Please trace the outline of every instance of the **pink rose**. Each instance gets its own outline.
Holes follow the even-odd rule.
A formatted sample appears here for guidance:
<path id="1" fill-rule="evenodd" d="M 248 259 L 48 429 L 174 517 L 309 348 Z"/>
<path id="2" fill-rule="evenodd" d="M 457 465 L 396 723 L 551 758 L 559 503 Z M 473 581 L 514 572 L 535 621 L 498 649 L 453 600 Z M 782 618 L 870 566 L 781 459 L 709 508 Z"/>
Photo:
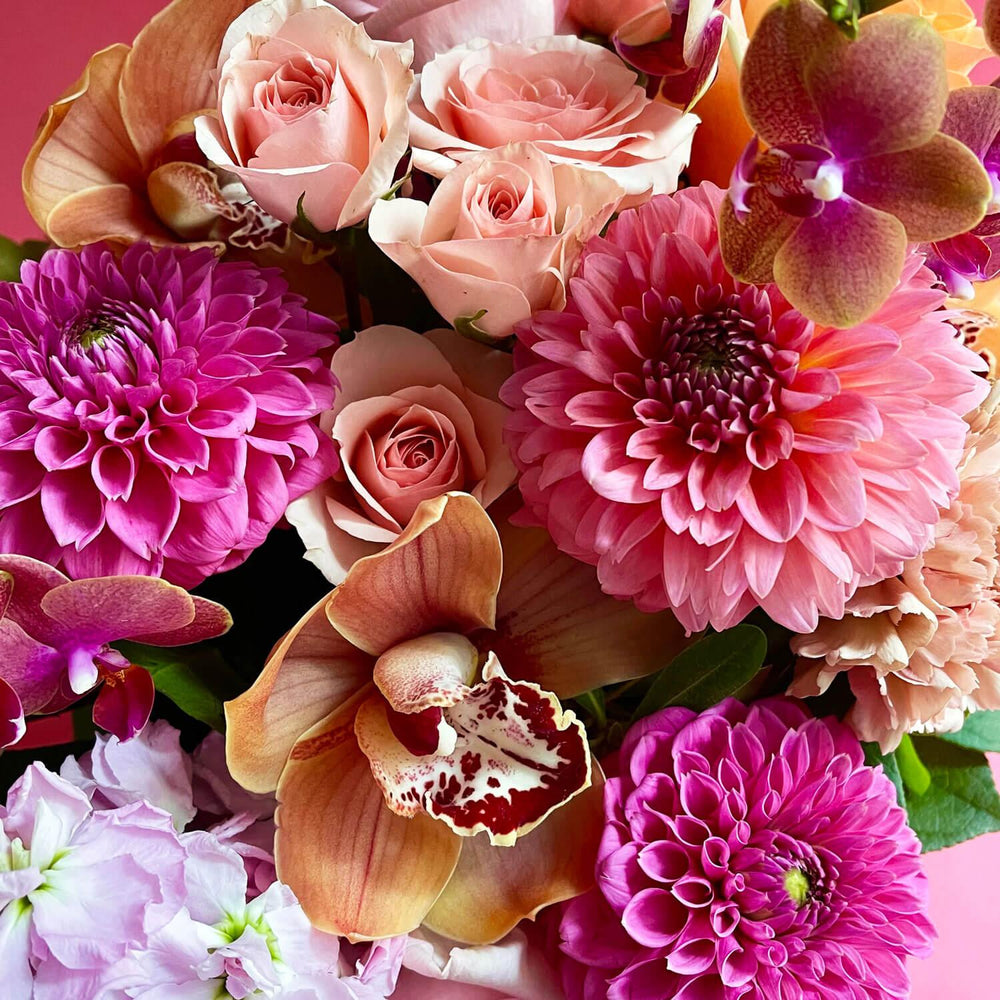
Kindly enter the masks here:
<path id="1" fill-rule="evenodd" d="M 568 0 L 408 0 L 335 0 L 337 6 L 355 21 L 364 22 L 370 37 L 396 41 L 413 40 L 415 49 L 414 68 L 419 69 L 437 55 L 473 38 L 483 38 L 500 43 L 556 34 L 562 23 Z"/>
<path id="2" fill-rule="evenodd" d="M 336 476 L 289 506 L 286 517 L 297 529 L 307 549 L 306 555 L 334 585 L 340 583 L 355 560 L 381 550 L 400 534 L 421 502 L 456 489 L 471 494 L 487 507 L 515 481 L 515 470 L 501 436 L 507 409 L 495 401 L 500 386 L 512 369 L 509 355 L 466 340 L 451 330 L 436 330 L 423 336 L 400 327 L 378 326 L 364 331 L 335 353 L 331 369 L 341 385 L 334 408 L 321 418 L 321 427 L 339 444 L 343 469 Z"/>
<path id="3" fill-rule="evenodd" d="M 458 163 L 483 150 L 514 142 L 533 142 L 554 162 L 570 163 L 607 174 L 625 190 L 632 205 L 650 194 L 673 192 L 688 160 L 697 117 L 648 99 L 635 74 L 612 52 L 569 35 L 501 45 L 477 40 L 438 56 L 424 67 L 410 100 L 413 162 L 418 169 L 442 178 Z"/>
<path id="4" fill-rule="evenodd" d="M 419 284 L 436 310 L 456 327 L 462 319 L 490 338 L 510 336 L 514 325 L 542 309 L 562 309 L 566 300 L 566 284 L 588 239 L 599 233 L 620 202 L 624 191 L 605 175 L 568 164 L 552 164 L 534 144 L 521 143 L 471 157 L 446 176 L 427 204 L 407 199 L 380 200 L 373 208 L 369 222 L 371 239 Z"/>
<path id="5" fill-rule="evenodd" d="M 224 37 L 219 62 L 218 117 L 199 116 L 195 124 L 198 143 L 209 161 L 237 175 L 262 209 L 285 223 L 294 222 L 301 197 L 306 216 L 321 232 L 347 227 L 365 219 L 373 203 L 392 186 L 396 167 L 408 147 L 406 96 L 412 80 L 412 46 L 372 41 L 364 29 L 324 0 L 260 0 L 235 20 Z"/>

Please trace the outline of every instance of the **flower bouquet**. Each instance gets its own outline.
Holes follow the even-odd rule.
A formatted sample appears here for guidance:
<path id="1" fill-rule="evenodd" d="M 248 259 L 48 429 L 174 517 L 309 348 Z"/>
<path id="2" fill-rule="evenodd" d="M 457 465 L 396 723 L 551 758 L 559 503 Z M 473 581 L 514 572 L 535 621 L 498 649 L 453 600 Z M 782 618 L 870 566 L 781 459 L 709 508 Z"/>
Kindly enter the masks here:
<path id="1" fill-rule="evenodd" d="M 1000 750 L 1000 308 L 1000 88 L 970 85 L 968 72 L 1000 45 L 1000 1 L 988 2 L 981 28 L 962 0 L 748 0 L 506 0 L 172 0 L 133 41 L 101 50 L 45 117 L 23 168 L 24 197 L 46 240 L 0 246 L 0 765 L 0 992 L 10 1000 L 376 1000 L 600 1000 L 899 1000 L 909 995 L 908 958 L 929 954 L 933 938 L 920 855 L 1000 828 L 1000 802 L 984 752 Z"/>

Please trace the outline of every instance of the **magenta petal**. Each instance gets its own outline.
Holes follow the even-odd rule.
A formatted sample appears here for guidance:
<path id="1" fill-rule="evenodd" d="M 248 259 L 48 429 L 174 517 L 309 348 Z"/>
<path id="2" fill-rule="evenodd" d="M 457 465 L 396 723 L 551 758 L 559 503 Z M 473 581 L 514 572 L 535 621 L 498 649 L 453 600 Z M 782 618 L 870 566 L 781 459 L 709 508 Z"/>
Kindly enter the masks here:
<path id="1" fill-rule="evenodd" d="M 961 141 L 982 161 L 1000 133 L 1000 89 L 990 86 L 971 86 L 958 89 L 949 94 L 945 116 L 940 127 L 940 131 Z"/>
<path id="2" fill-rule="evenodd" d="M 5 570 L 0 570 L 0 620 L 6 615 L 7 609 L 13 595 L 14 579 L 12 574 Z"/>
<path id="3" fill-rule="evenodd" d="M 105 682 L 94 703 L 93 718 L 97 725 L 113 734 L 123 741 L 130 739 L 143 729 L 152 711 L 155 689 L 151 675 L 144 668 L 131 665 L 123 670 L 105 676 Z"/>
<path id="4" fill-rule="evenodd" d="M 58 692 L 66 669 L 66 659 L 56 650 L 35 640 L 10 618 L 0 620 L 0 675 L 18 694 L 24 710 L 29 714 L 43 710 Z"/>
<path id="5" fill-rule="evenodd" d="M 165 647 L 178 646 L 201 641 L 219 636 L 227 632 L 232 625 L 232 617 L 223 606 L 198 596 L 191 595 L 190 598 L 194 605 L 195 617 L 190 623 L 179 628 L 128 636 L 135 641 L 149 645 Z"/>
<path id="6" fill-rule="evenodd" d="M 108 527 L 130 550 L 143 559 L 151 559 L 155 553 L 160 552 L 176 523 L 180 510 L 180 501 L 163 474 L 154 467 L 148 466 L 138 472 L 130 499 L 107 501 L 105 509 Z"/>
<path id="7" fill-rule="evenodd" d="M 682 930 L 687 919 L 687 909 L 675 896 L 665 889 L 651 888 L 638 892 L 629 902 L 622 915 L 622 924 L 634 940 L 647 947 L 657 948 L 670 944 Z"/>
<path id="8" fill-rule="evenodd" d="M 22 704 L 16 692 L 4 679 L 0 677 L 0 751 L 18 742 L 25 733 L 26 727 Z"/>

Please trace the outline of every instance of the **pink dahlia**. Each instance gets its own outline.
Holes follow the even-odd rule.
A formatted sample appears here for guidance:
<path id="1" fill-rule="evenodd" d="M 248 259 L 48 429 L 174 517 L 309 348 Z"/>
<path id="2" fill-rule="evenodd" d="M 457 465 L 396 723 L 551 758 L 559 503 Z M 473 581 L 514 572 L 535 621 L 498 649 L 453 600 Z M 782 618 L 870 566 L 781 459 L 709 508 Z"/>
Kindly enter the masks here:
<path id="1" fill-rule="evenodd" d="M 596 866 L 597 888 L 565 906 L 561 925 L 567 994 L 584 1000 L 668 997 L 678 1000 L 774 1000 L 801 996 L 829 1000 L 891 1000 L 909 995 L 905 956 L 927 954 L 934 932 L 927 918 L 927 881 L 919 865 L 920 846 L 897 802 L 894 786 L 879 768 L 865 767 L 861 746 L 848 728 L 833 718 L 811 718 L 796 701 L 773 698 L 750 706 L 729 699 L 702 715 L 680 708 L 666 709 L 636 724 L 626 738 L 605 789 L 606 830 Z"/>
<path id="2" fill-rule="evenodd" d="M 623 213 L 605 237 L 590 242 L 563 313 L 541 312 L 518 328 L 513 375 L 500 397 L 516 411 L 507 423 L 508 441 L 522 473 L 520 487 L 530 515 L 546 526 L 561 549 L 596 566 L 605 592 L 634 600 L 642 610 L 672 609 L 688 629 L 729 628 L 758 604 L 775 620 L 799 632 L 813 629 L 820 614 L 837 619 L 857 586 L 894 575 L 929 542 L 941 508 L 954 496 L 966 427 L 963 418 L 988 392 L 981 359 L 958 342 L 921 256 L 911 253 L 898 286 L 876 315 L 849 330 L 818 326 L 790 306 L 774 285 L 745 285 L 729 276 L 719 254 L 716 217 L 723 192 L 705 183 Z"/>
<path id="3" fill-rule="evenodd" d="M 22 269 L 23 284 L 0 284 L 0 447 L 5 455 L 0 473 L 0 552 L 27 554 L 63 568 L 72 577 L 133 574 L 161 576 L 186 587 L 241 563 L 263 540 L 292 500 L 313 487 L 337 467 L 332 444 L 321 436 L 313 419 L 333 405 L 334 387 L 327 357 L 337 343 L 335 323 L 308 311 L 302 298 L 289 293 L 281 273 L 244 263 L 218 262 L 211 252 L 134 245 L 119 259 L 103 244 L 80 251 L 54 250 Z"/>

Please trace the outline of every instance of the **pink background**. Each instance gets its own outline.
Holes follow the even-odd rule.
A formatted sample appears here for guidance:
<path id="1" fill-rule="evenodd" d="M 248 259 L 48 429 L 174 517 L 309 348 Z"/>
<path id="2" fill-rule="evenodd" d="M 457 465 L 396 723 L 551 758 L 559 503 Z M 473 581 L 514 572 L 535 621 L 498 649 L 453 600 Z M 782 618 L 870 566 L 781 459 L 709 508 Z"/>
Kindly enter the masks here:
<path id="1" fill-rule="evenodd" d="M 129 42 L 150 16 L 165 4 L 159 0 L 2 0 L 3 29 L 0 33 L 0 93 L 7 95 L 0 103 L 0 135 L 4 136 L 0 164 L 0 232 L 18 239 L 39 235 L 20 198 L 20 167 L 39 119 L 48 104 L 77 78 L 92 52 L 114 42 Z M 999 833 L 925 858 L 931 882 L 932 915 L 941 937 L 934 956 L 926 962 L 911 962 L 914 981 L 913 1000 L 983 999 L 997 992 L 986 987 L 995 981 L 996 956 L 1000 941 L 1000 837 Z"/>

